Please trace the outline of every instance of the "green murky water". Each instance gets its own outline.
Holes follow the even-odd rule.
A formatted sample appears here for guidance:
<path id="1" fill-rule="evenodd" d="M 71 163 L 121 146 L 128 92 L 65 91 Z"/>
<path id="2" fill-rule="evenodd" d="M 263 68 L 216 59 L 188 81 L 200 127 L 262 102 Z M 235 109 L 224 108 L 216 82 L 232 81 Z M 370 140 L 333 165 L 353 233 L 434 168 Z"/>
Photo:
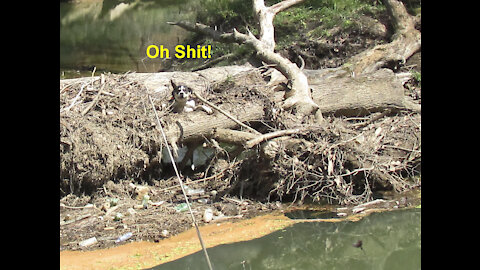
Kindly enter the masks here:
<path id="1" fill-rule="evenodd" d="M 179 27 L 168 25 L 167 21 L 194 20 L 200 4 L 199 0 L 167 0 L 131 1 L 127 2 L 110 0 L 74 3 L 60 3 L 60 78 L 65 78 L 85 76 L 90 76 L 95 65 L 97 72 L 104 71 L 119 73 L 130 71 L 143 72 L 157 72 L 171 64 L 171 61 L 159 58 L 153 59 L 147 58 L 146 49 L 149 45 L 162 45 L 172 51 L 176 45 L 180 44 L 187 37 L 187 32 Z"/>
<path id="2" fill-rule="evenodd" d="M 328 269 L 374 270 L 379 269 L 389 270 L 402 269 L 421 269 L 421 209 L 409 209 L 378 213 L 374 213 L 357 222 L 345 221 L 335 223 L 319 222 L 298 223 L 283 230 L 275 232 L 259 239 L 214 247 L 208 250 L 214 269 L 250 269 L 254 270 L 265 269 L 287 269 L 291 270 Z M 157 270 L 178 269 L 208 269 L 203 253 L 200 251 L 187 257 L 152 268 Z M 362 239 L 363 250 L 352 245 Z"/>

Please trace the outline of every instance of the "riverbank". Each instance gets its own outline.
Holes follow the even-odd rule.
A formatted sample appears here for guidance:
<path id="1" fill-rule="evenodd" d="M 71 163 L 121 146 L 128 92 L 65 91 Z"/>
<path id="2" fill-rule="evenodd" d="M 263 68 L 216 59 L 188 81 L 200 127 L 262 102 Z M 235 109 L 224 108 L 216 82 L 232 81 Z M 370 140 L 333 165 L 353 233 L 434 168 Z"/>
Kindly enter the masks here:
<path id="1" fill-rule="evenodd" d="M 160 135 L 158 124 L 165 128 L 169 146 L 182 148 L 192 156 L 178 161 L 196 220 L 200 223 L 207 246 L 256 238 L 296 222 L 358 220 L 372 212 L 419 206 L 420 197 L 409 195 L 408 190 L 416 190 L 418 194 L 421 186 L 421 54 L 417 53 L 400 66 L 382 65 L 382 69 L 366 74 L 355 73 L 345 63 L 350 57 L 376 45 L 388 42 L 390 35 L 387 23 L 381 21 L 381 9 L 365 9 L 376 12 L 338 16 L 335 24 L 325 28 L 324 6 L 301 6 L 279 18 L 277 31 L 300 34 L 291 36 L 293 41 L 278 39 L 279 54 L 293 62 L 298 60 L 309 82 L 312 97 L 323 115 L 323 123 L 318 116 L 299 117 L 296 110 L 285 109 L 282 105 L 289 91 L 288 81 L 276 78 L 274 70 L 267 71 L 267 66 L 238 65 L 206 69 L 190 61 L 197 72 L 163 72 L 141 73 L 109 74 L 94 68 L 91 77 L 60 81 L 60 245 L 62 269 L 144 268 L 175 259 L 199 250 L 198 240 L 191 229 L 192 221 L 168 159 L 164 153 L 166 144 Z M 220 108 L 212 116 L 200 111 L 185 114 L 176 114 L 169 111 L 172 81 L 188 86 L 210 103 Z M 289 220 L 283 214 L 312 201 L 319 204 L 340 204 L 324 208 L 335 218 Z M 202 164 L 195 162 L 195 150 L 210 156 Z M 290 20 L 292 13 L 305 26 L 295 32 L 298 22 Z M 319 207 L 301 206 L 315 212 Z M 178 70 L 178 66 L 172 65 L 166 71 Z M 238 50 L 225 50 L 226 55 Z M 238 54 L 249 56 L 241 49 Z M 333 10 L 341 10 L 336 3 Z M 385 190 L 396 195 L 385 195 Z M 227 24 L 218 27 L 228 29 Z M 225 112 L 234 116 L 226 117 Z"/>
<path id="2" fill-rule="evenodd" d="M 199 227 L 207 247 L 255 239 L 299 222 L 339 222 L 347 220 L 352 221 L 358 221 L 374 212 L 387 211 L 416 207 L 420 205 L 420 190 L 418 189 L 401 195 L 392 196 L 385 193 L 385 199 L 376 200 L 375 203 L 368 203 L 358 207 L 320 206 L 294 206 L 280 205 L 279 210 L 267 211 L 263 214 L 249 219 L 231 219 L 204 225 Z M 195 229 L 188 229 L 177 235 L 160 240 L 156 243 L 152 241 L 135 241 L 105 249 L 81 251 L 60 251 L 60 269 L 141 269 L 172 261 L 201 250 Z M 337 218 L 317 219 L 289 219 L 283 214 L 298 210 L 310 210 L 320 212 L 330 211 L 337 213 Z M 156 223 L 152 223 L 148 226 L 157 227 Z M 347 213 L 344 217 L 338 213 Z"/>
<path id="3" fill-rule="evenodd" d="M 136 241 L 145 241 L 156 242 L 178 234 L 189 229 L 192 223 L 190 215 L 184 202 L 179 201 L 173 202 L 169 195 L 178 194 L 178 190 L 157 186 L 143 186 L 127 181 L 121 181 L 117 183 L 110 181 L 100 190 L 90 196 L 67 195 L 60 200 L 60 250 L 89 250 L 107 248 L 117 245 L 116 241 L 119 237 L 128 233 L 133 235 L 125 242 Z M 196 220 L 200 225 L 248 218 L 267 213 L 281 208 L 281 203 L 263 203 L 226 197 L 214 202 L 211 194 L 200 194 L 191 196 L 190 201 Z M 212 220 L 204 219 L 204 214 L 207 209 L 213 213 Z M 94 243 L 84 246 L 81 241 L 94 238 Z M 142 204 L 145 195 L 151 197 L 146 203 Z M 195 184 L 186 183 L 191 189 L 195 190 Z"/>
<path id="4" fill-rule="evenodd" d="M 60 269 L 112 269 L 134 267 L 134 269 L 152 267 L 156 265 L 174 260 L 198 251 L 201 249 L 196 233 L 194 229 L 190 229 L 175 236 L 162 240 L 157 243 L 145 241 L 133 242 L 123 245 L 106 249 L 82 252 L 83 251 L 62 251 L 60 254 Z M 246 241 L 263 236 L 276 230 L 281 229 L 293 223 L 293 221 L 280 214 L 268 214 L 237 222 L 228 221 L 221 223 L 217 223 L 201 226 L 200 231 L 208 248 L 221 244 L 231 243 L 239 241 Z"/>
<path id="5" fill-rule="evenodd" d="M 149 108 L 145 89 L 159 89 L 167 93 L 168 78 L 174 77 L 186 82 L 207 73 L 160 73 L 156 74 L 104 75 L 92 78 L 61 81 L 60 87 L 62 111 L 61 115 L 60 250 L 89 250 L 112 247 L 120 236 L 132 234 L 128 241 L 158 241 L 189 229 L 191 223 L 177 179 L 173 175 L 171 165 L 165 158 L 161 149 L 163 144 L 155 125 L 153 112 Z M 382 190 L 401 192 L 421 186 L 421 135 L 420 114 L 406 111 L 395 113 L 386 110 L 363 117 L 343 117 L 327 116 L 323 125 L 312 125 L 309 132 L 272 140 L 261 147 L 250 149 L 228 144 L 217 145 L 212 142 L 218 137 L 206 134 L 210 139 L 199 146 L 216 154 L 205 164 L 186 165 L 182 172 L 197 220 L 203 223 L 206 210 L 213 212 L 212 221 L 244 219 L 281 209 L 281 202 L 300 202 L 309 201 L 355 205 L 378 198 L 375 193 Z M 295 127 L 291 112 L 285 111 L 277 115 L 261 115 L 266 111 L 278 110 L 267 102 L 266 94 L 275 97 L 271 90 L 262 92 L 260 84 L 263 80 L 251 72 L 238 71 L 234 77 L 228 74 L 243 67 L 209 69 L 210 74 L 226 76 L 213 85 L 210 101 L 233 113 L 240 121 L 249 123 L 263 134 L 272 134 L 271 127 Z M 179 122 L 183 123 L 183 138 L 199 131 L 195 125 L 199 120 L 202 129 L 213 123 L 236 125 L 221 114 L 210 116 L 197 112 L 182 115 L 170 113 L 162 107 L 162 92 L 150 90 L 158 98 L 157 105 L 163 122 L 169 124 L 173 138 Z M 246 85 L 255 85 L 257 89 L 245 89 Z M 75 102 L 76 97 L 81 97 L 82 102 Z"/>

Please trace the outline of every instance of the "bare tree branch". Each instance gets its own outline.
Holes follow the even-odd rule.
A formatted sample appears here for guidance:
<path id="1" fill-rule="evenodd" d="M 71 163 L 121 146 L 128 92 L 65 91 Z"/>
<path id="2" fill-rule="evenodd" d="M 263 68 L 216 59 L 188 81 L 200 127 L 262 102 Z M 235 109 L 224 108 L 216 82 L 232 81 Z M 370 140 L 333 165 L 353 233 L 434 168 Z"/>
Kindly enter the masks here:
<path id="1" fill-rule="evenodd" d="M 286 0 L 269 7 L 265 6 L 264 0 L 252 0 L 255 16 L 259 23 L 260 27 L 260 34 L 259 38 L 255 37 L 247 28 L 248 34 L 239 33 L 235 28 L 232 33 L 221 33 L 209 27 L 199 23 L 193 24 L 186 22 L 168 23 L 172 25 L 177 25 L 189 31 L 193 31 L 207 35 L 218 41 L 225 42 L 234 42 L 251 46 L 255 49 L 258 57 L 265 62 L 269 64 L 275 64 L 275 69 L 282 73 L 286 78 L 292 82 L 291 90 L 286 92 L 284 101 L 282 107 L 286 109 L 295 107 L 299 115 L 308 115 L 317 112 L 319 107 L 312 99 L 310 89 L 306 75 L 302 71 L 296 64 L 274 52 L 275 45 L 273 19 L 276 14 L 281 11 L 303 1 L 304 0 Z M 317 113 L 317 119 L 322 120 L 321 113 Z"/>
<path id="2" fill-rule="evenodd" d="M 303 2 L 305 0 L 285 0 L 287 1 L 283 1 L 269 7 L 269 11 L 270 10 L 275 14 L 276 14 L 290 7 L 299 3 Z"/>
<path id="3" fill-rule="evenodd" d="M 202 34 L 212 37 L 213 39 L 217 41 L 229 43 L 234 42 L 239 42 L 233 37 L 235 36 L 231 33 L 224 33 L 217 31 L 210 27 L 200 23 L 195 23 L 195 24 L 185 21 L 181 21 L 177 22 L 167 22 L 167 24 L 180 26 L 186 30 L 199 33 Z"/>
<path id="4" fill-rule="evenodd" d="M 296 4 L 305 1 L 303 0 L 286 0 L 269 7 L 265 6 L 264 0 L 253 0 L 254 13 L 257 20 L 259 22 L 260 30 L 259 40 L 267 45 L 268 49 L 272 51 L 275 49 L 275 44 L 274 31 L 273 20 L 276 14 Z"/>

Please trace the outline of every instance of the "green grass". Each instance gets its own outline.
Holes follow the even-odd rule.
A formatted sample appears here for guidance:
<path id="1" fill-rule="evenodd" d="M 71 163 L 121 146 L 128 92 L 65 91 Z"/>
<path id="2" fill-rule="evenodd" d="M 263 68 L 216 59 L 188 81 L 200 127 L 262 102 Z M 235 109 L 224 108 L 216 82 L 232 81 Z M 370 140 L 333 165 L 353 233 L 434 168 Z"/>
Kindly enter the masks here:
<path id="1" fill-rule="evenodd" d="M 413 70 L 411 72 L 413 77 L 417 82 L 421 83 L 421 73 L 417 71 Z"/>
<path id="2" fill-rule="evenodd" d="M 273 21 L 276 28 L 278 44 L 286 44 L 298 39 L 299 32 L 305 32 L 307 37 L 312 38 L 317 38 L 329 35 L 329 30 L 335 27 L 340 27 L 343 31 L 355 25 L 355 20 L 361 15 L 374 15 L 384 11 L 383 5 L 373 5 L 372 1 L 358 0 L 310 0 L 298 5 L 278 14 Z M 290 33 L 294 33 L 293 37 Z"/>
<path id="3" fill-rule="evenodd" d="M 277 14 L 274 20 L 275 32 L 275 37 L 277 45 L 276 50 L 284 49 L 294 43 L 304 42 L 305 38 L 310 39 L 314 39 L 330 35 L 331 29 L 340 27 L 340 30 L 345 30 L 355 26 L 356 18 L 361 15 L 368 15 L 373 16 L 385 10 L 383 5 L 377 4 L 370 0 L 308 0 Z M 247 27 L 254 34 L 258 33 L 257 25 L 253 17 L 252 6 L 252 2 L 248 0 L 201 0 L 201 5 L 202 9 L 198 11 L 197 17 L 197 21 L 215 28 L 220 31 L 231 32 L 234 27 L 239 31 L 245 33 Z M 212 44 L 212 52 L 215 57 L 242 50 L 241 53 L 247 55 L 248 51 L 242 46 L 235 44 L 225 44 L 217 42 L 205 37 L 196 36 L 193 39 L 205 44 Z M 266 5 L 270 6 L 282 0 L 266 0 Z M 229 60 L 222 64 L 231 64 Z M 193 61 L 190 65 L 194 65 Z"/>

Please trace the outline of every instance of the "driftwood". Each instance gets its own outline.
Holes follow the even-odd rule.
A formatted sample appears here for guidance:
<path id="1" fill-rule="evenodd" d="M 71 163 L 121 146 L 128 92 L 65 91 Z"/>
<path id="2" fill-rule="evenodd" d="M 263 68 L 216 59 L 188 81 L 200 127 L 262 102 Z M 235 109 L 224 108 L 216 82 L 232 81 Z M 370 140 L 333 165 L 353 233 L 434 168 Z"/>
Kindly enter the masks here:
<path id="1" fill-rule="evenodd" d="M 333 114 L 337 116 L 358 116 L 390 109 L 394 111 L 403 110 L 416 110 L 407 105 L 403 92 L 403 86 L 392 71 L 387 69 L 381 69 L 374 72 L 353 77 L 348 70 L 340 68 L 333 69 L 313 70 L 304 70 L 312 90 L 312 98 L 324 114 Z M 219 68 L 213 68 L 191 73 L 177 72 L 153 73 L 134 73 L 124 75 L 127 80 L 134 81 L 141 87 L 148 89 L 152 92 L 168 97 L 170 92 L 169 83 L 172 78 L 181 81 L 204 95 L 207 85 L 216 84 L 220 82 L 250 73 L 259 73 L 256 68 L 245 66 L 228 66 Z M 173 142 L 197 140 L 210 135 L 213 129 L 231 129 L 239 126 L 228 117 L 219 113 L 210 116 L 206 115 L 194 120 L 190 119 L 169 124 L 166 132 L 169 139 Z M 263 120 L 265 115 L 264 106 L 261 102 L 253 100 L 247 107 L 242 104 L 231 104 L 229 110 L 233 117 L 243 123 Z M 80 78 L 62 81 L 62 85 L 70 83 L 86 83 L 96 78 Z M 281 103 L 284 95 L 283 91 L 271 93 L 271 100 Z M 254 77 L 256 81 L 249 81 L 254 85 L 261 87 L 266 87 L 267 83 L 259 76 Z"/>
<path id="2" fill-rule="evenodd" d="M 327 69 L 315 71 L 306 71 L 311 86 L 313 91 L 312 95 L 315 102 L 317 103 L 324 114 L 329 114 L 333 113 L 337 116 L 357 116 L 390 109 L 397 111 L 404 109 L 411 109 L 406 104 L 403 86 L 392 71 L 388 69 L 381 69 L 372 73 L 364 74 L 352 77 L 350 72 L 344 69 Z"/>
<path id="3" fill-rule="evenodd" d="M 382 130 L 389 129 L 389 122 L 385 120 L 385 126 L 377 132 L 371 126 L 388 113 L 378 113 L 379 117 L 374 112 L 412 111 L 405 103 L 402 84 L 392 71 L 383 69 L 353 77 L 350 72 L 341 68 L 316 71 L 304 70 L 312 89 L 312 97 L 331 121 L 338 118 L 329 116 L 353 116 L 365 115 L 365 122 L 361 122 L 334 124 L 335 134 L 341 134 L 340 139 L 330 132 L 330 124 L 314 125 L 295 123 L 282 129 L 268 129 L 269 122 L 275 122 L 273 115 L 294 116 L 287 111 L 282 111 L 278 104 L 283 99 L 284 91 L 274 91 L 267 81 L 263 79 L 258 68 L 245 66 L 206 69 L 192 73 L 178 72 L 145 74 L 106 75 L 104 83 L 94 77 L 61 81 L 61 134 L 60 138 L 61 160 L 61 186 L 64 193 L 87 189 L 94 190 L 107 181 L 129 177 L 136 179 L 160 178 L 164 176 L 161 171 L 161 141 L 148 100 L 149 96 L 153 98 L 160 112 L 162 124 L 171 144 L 195 145 L 206 139 L 242 146 L 236 149 L 260 149 L 260 154 L 270 161 L 269 166 L 276 163 L 274 172 L 285 178 L 290 184 L 281 182 L 274 190 L 268 189 L 274 183 L 269 180 L 259 192 L 288 194 L 292 188 L 303 182 L 285 171 L 287 165 L 301 166 L 305 169 L 324 166 L 328 181 L 321 177 L 318 184 L 327 183 L 330 196 L 351 196 L 351 188 L 341 180 L 334 180 L 333 173 L 344 179 L 368 173 L 384 186 L 388 186 L 391 181 L 397 190 L 402 190 L 406 185 L 389 174 L 399 165 L 390 161 L 391 155 L 381 160 L 381 164 L 394 164 L 378 168 L 378 162 L 372 154 L 380 146 L 382 154 L 391 151 L 406 153 L 407 157 L 399 156 L 409 170 L 415 167 L 409 164 L 417 161 L 420 147 L 418 143 L 410 144 L 402 138 L 390 138 L 388 143 L 378 144 L 370 149 L 365 138 L 372 137 L 372 144 L 383 137 Z M 239 121 L 262 133 L 256 134 L 251 132 L 220 112 L 208 115 L 201 111 L 184 114 L 170 113 L 163 108 L 171 94 L 170 79 L 181 81 L 191 87 L 203 97 Z M 413 134 L 408 139 L 420 137 L 410 130 L 419 130 L 418 122 L 405 119 L 403 126 L 410 125 L 407 134 Z M 302 151 L 312 157 L 304 167 L 291 153 Z M 356 154 L 338 154 L 337 147 L 348 153 L 357 153 L 359 145 L 368 160 L 359 160 Z M 343 171 L 342 159 L 354 167 L 349 171 Z M 308 193 L 306 186 L 298 189 L 306 191 L 298 193 L 301 199 Z M 330 145 L 320 139 L 329 136 L 334 143 Z M 252 178 L 257 179 L 268 179 L 260 172 Z M 315 136 L 315 142 L 307 141 L 304 136 Z M 335 186 L 340 187 L 343 193 L 335 192 Z M 358 200 L 367 199 L 368 192 Z M 232 173 L 227 173 L 223 177 L 232 177 Z M 230 152 L 231 157 L 239 154 Z"/>
<path id="4" fill-rule="evenodd" d="M 312 95 L 313 99 L 318 105 L 324 114 L 332 114 L 336 116 L 361 116 L 376 112 L 387 110 L 395 111 L 404 110 L 409 110 L 418 111 L 419 108 L 412 109 L 405 100 L 403 86 L 392 71 L 387 69 L 382 69 L 370 74 L 365 74 L 352 78 L 348 72 L 337 69 L 327 69 L 316 71 L 305 71 L 310 84 L 312 88 Z M 189 140 L 211 135 L 211 131 L 217 129 L 230 129 L 239 126 L 230 119 L 220 114 L 212 116 L 205 116 L 196 121 L 184 122 L 171 127 L 168 132 L 169 138 L 176 138 L 179 140 Z M 264 116 L 264 108 L 263 104 L 257 103 L 252 103 L 246 108 L 241 106 L 230 109 L 237 119 L 242 122 L 249 122 L 262 120 Z M 283 94 L 281 93 L 273 93 L 272 99 L 277 102 L 281 102 Z M 216 137 L 223 141 L 229 141 L 224 137 Z M 234 136 L 228 134 L 232 137 L 231 142 L 235 141 Z M 258 80 L 257 85 L 262 85 L 262 82 Z M 249 138 L 248 134 L 244 138 Z"/>
<path id="5" fill-rule="evenodd" d="M 305 0 L 286 0 L 268 7 L 265 5 L 264 0 L 253 0 L 253 11 L 258 22 L 260 34 L 257 39 L 247 28 L 248 34 L 239 33 L 235 28 L 232 33 L 222 33 L 217 31 L 212 28 L 200 23 L 178 22 L 168 22 L 169 24 L 179 26 L 187 30 L 197 32 L 209 36 L 218 41 L 225 42 L 235 42 L 241 44 L 245 44 L 254 48 L 258 57 L 263 61 L 272 65 L 291 82 L 291 89 L 285 95 L 285 99 L 281 105 L 285 110 L 294 107 L 299 115 L 308 115 L 316 112 L 317 119 L 321 120 L 321 112 L 318 111 L 318 107 L 312 99 L 307 78 L 300 68 L 294 63 L 274 51 L 275 45 L 273 19 L 280 12 L 294 5 L 304 1 Z"/>
<path id="6" fill-rule="evenodd" d="M 394 34 L 391 42 L 386 44 L 378 45 L 373 48 L 360 53 L 350 59 L 347 64 L 354 74 L 368 73 L 380 68 L 389 66 L 394 68 L 400 64 L 404 64 L 406 60 L 421 48 L 421 32 L 415 29 L 417 18 L 408 14 L 402 2 L 395 0 L 382 0 L 389 14 L 391 23 L 393 26 Z"/>
<path id="7" fill-rule="evenodd" d="M 317 120 L 322 121 L 321 106 L 311 96 L 309 82 L 305 74 L 297 65 L 274 51 L 275 47 L 273 20 L 276 14 L 296 4 L 303 2 L 303 0 L 285 0 L 271 6 L 267 7 L 263 0 L 252 0 L 254 14 L 259 24 L 259 38 L 255 37 L 249 30 L 247 34 L 240 33 L 234 28 L 232 33 L 222 33 L 200 23 L 178 22 L 169 22 L 169 24 L 179 26 L 187 30 L 197 32 L 209 36 L 218 41 L 225 42 L 234 42 L 251 46 L 259 58 L 269 64 L 273 64 L 275 69 L 279 71 L 290 83 L 290 90 L 285 93 L 281 106 L 285 109 L 294 107 L 299 115 L 308 115 L 316 112 Z M 379 45 L 358 54 L 351 58 L 342 68 L 348 70 L 353 76 L 366 73 L 372 73 L 384 67 L 388 67 L 398 62 L 403 63 L 421 47 L 421 33 L 415 29 L 416 18 L 409 15 L 401 2 L 396 0 L 383 0 L 390 17 L 395 32 L 391 43 Z"/>
<path id="8" fill-rule="evenodd" d="M 302 199 L 309 194 L 316 198 L 323 196 L 346 203 L 368 200 L 371 195 L 372 180 L 384 187 L 393 186 L 397 191 L 411 185 L 403 181 L 400 174 L 416 175 L 421 151 L 419 116 L 420 106 L 405 99 L 403 86 L 404 78 L 398 78 L 392 70 L 383 68 L 393 61 L 409 57 L 419 45 L 415 29 L 395 26 L 398 33 L 388 47 L 373 47 L 364 57 L 354 57 L 352 61 L 338 68 L 318 70 L 303 70 L 273 51 L 274 40 L 266 37 L 272 35 L 273 27 L 262 27 L 258 38 L 249 33 L 219 33 L 201 24 L 175 23 L 216 35 L 221 39 L 244 42 L 254 47 L 260 58 L 276 65 L 277 70 L 261 73 L 268 67 L 238 66 L 217 67 L 194 72 L 169 72 L 99 76 L 60 81 L 60 114 L 61 118 L 60 145 L 61 157 L 60 182 L 63 193 L 96 189 L 108 180 L 131 178 L 145 180 L 162 178 L 162 144 L 148 99 L 153 99 L 170 144 L 174 146 L 181 144 L 195 146 L 207 139 L 219 150 L 218 141 L 241 146 L 231 152 L 246 149 L 260 149 L 262 160 L 248 159 L 230 170 L 240 170 L 239 166 L 245 167 L 242 178 L 257 179 L 246 185 L 255 193 L 284 195 L 291 194 Z M 211 116 L 199 111 L 186 114 L 173 114 L 168 111 L 168 101 L 171 96 L 171 80 L 187 85 L 213 106 L 216 111 Z M 282 1 L 268 8 L 263 5 L 255 6 L 258 17 L 269 21 L 279 11 L 301 1 Z M 235 188 L 238 183 L 235 171 L 222 174 L 231 185 L 227 192 Z M 399 14 L 396 0 L 386 0 L 393 17 Z M 394 50 L 403 39 L 409 49 L 395 54 Z M 393 120 L 386 117 L 389 112 L 407 111 Z M 255 169 L 259 161 L 265 162 L 265 169 Z M 339 115 L 355 119 L 365 116 L 364 120 L 349 120 Z M 329 121 L 321 123 L 322 115 L 329 117 Z M 315 111 L 319 112 L 315 119 L 309 116 Z M 187 153 L 194 154 L 191 146 Z M 225 157 L 216 155 L 217 161 Z M 254 0 L 255 5 L 264 2 Z"/>

